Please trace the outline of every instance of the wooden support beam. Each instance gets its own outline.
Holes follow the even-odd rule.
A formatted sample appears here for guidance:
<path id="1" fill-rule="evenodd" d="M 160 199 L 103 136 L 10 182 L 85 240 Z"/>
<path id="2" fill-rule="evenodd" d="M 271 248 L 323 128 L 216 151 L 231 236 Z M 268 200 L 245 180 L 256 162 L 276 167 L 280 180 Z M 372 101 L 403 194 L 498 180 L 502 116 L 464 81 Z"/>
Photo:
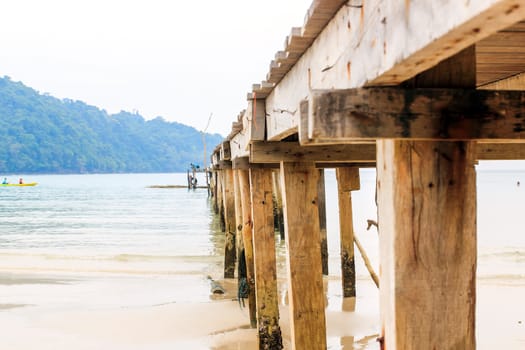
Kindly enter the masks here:
<path id="1" fill-rule="evenodd" d="M 477 159 L 480 160 L 525 160 L 525 143 L 492 143 L 478 142 L 476 147 Z"/>
<path id="2" fill-rule="evenodd" d="M 244 245 L 242 232 L 243 226 L 242 203 L 242 199 L 240 189 L 238 170 L 232 170 L 233 174 L 234 196 L 235 220 L 235 225 L 236 233 L 235 231 L 236 245 L 236 249 L 237 263 L 238 271 L 244 267 L 241 264 L 240 257 L 245 254 L 244 249 Z M 240 284 L 240 278 L 246 276 L 241 276 L 238 272 L 237 276 Z"/>
<path id="3" fill-rule="evenodd" d="M 427 141 L 381 140 L 377 142 L 377 193 L 381 265 L 380 295 L 382 331 L 381 348 L 392 350 L 439 349 L 475 350 L 476 257 L 476 174 L 474 166 L 476 160 L 475 141 Z M 451 84 L 474 88 L 476 79 L 465 79 L 473 74 L 455 77 L 439 67 L 432 71 L 424 73 L 420 80 L 427 86 L 447 86 Z M 466 71 L 475 69 L 475 55 L 471 54 L 469 61 L 468 56 L 459 56 L 456 63 Z M 475 110 L 481 107 L 473 100 L 466 100 L 466 105 Z M 454 65 L 453 59 L 443 64 Z"/>
<path id="4" fill-rule="evenodd" d="M 474 164 L 474 144 L 470 142 L 421 142 L 385 140 L 378 142 L 378 207 L 380 238 L 381 268 L 380 295 L 384 349 L 394 350 L 445 349 L 475 350 L 476 254 L 476 184 Z"/>
<path id="5" fill-rule="evenodd" d="M 242 226 L 242 233 L 247 271 L 247 280 L 249 287 L 249 294 L 248 298 L 249 308 L 250 324 L 253 329 L 257 326 L 256 303 L 255 275 L 254 268 L 253 233 L 253 225 L 249 174 L 249 170 L 238 170 L 239 182 L 239 187 L 241 195 L 243 225 Z"/>
<path id="6" fill-rule="evenodd" d="M 291 163 L 281 162 L 281 178 L 286 234 L 287 251 L 288 257 L 290 317 L 292 349 L 326 349 L 326 328 L 324 308 L 324 298 L 321 263 L 321 258 L 317 184 L 319 174 L 313 163 Z"/>
<path id="7" fill-rule="evenodd" d="M 282 337 L 279 322 L 278 295 L 276 270 L 275 237 L 273 222 L 272 185 L 272 174 L 270 169 L 250 169 L 250 182 L 253 228 L 253 240 L 255 275 L 257 314 L 258 329 L 260 349 L 282 349 Z"/>
<path id="8" fill-rule="evenodd" d="M 322 259 L 322 271 L 323 275 L 328 276 L 329 274 L 329 268 L 328 263 L 329 259 L 328 248 L 327 236 L 326 213 L 326 206 L 325 183 L 325 174 L 324 169 L 318 169 L 319 175 L 317 186 L 318 194 L 318 210 L 319 214 L 320 234 L 321 257 Z"/>
<path id="9" fill-rule="evenodd" d="M 221 160 L 230 161 L 231 159 L 231 155 L 230 142 L 228 141 L 224 141 L 221 145 L 220 154 L 220 158 Z"/>
<path id="10" fill-rule="evenodd" d="M 250 145 L 250 163 L 279 163 L 280 161 L 291 162 L 352 162 L 357 163 L 362 162 L 366 163 L 375 161 L 375 142 L 359 143 L 348 145 L 324 145 L 303 147 L 296 142 L 255 142 Z"/>
<path id="11" fill-rule="evenodd" d="M 280 234 L 280 239 L 284 241 L 285 237 L 284 218 L 283 208 L 282 201 L 282 196 L 281 185 L 280 180 L 279 169 L 272 171 L 272 180 L 274 200 L 275 211 L 274 215 L 276 216 L 276 220 L 278 224 L 278 230 Z"/>
<path id="12" fill-rule="evenodd" d="M 226 232 L 225 215 L 225 209 L 224 211 L 225 205 L 224 183 L 224 171 L 217 171 L 217 179 L 218 181 L 217 185 L 218 199 L 219 213 L 219 217 L 220 227 L 222 232 Z"/>
<path id="13" fill-rule="evenodd" d="M 236 253 L 236 220 L 235 213 L 234 188 L 233 169 L 227 169 L 223 171 L 223 186 L 225 214 L 225 249 L 224 272 L 224 278 L 234 278 L 235 273 Z"/>
<path id="14" fill-rule="evenodd" d="M 279 164 L 277 163 L 251 163 L 249 159 L 249 157 L 243 157 L 241 158 L 237 158 L 232 161 L 232 167 L 235 169 L 242 169 L 246 170 L 255 168 L 262 169 L 279 169 Z"/>
<path id="15" fill-rule="evenodd" d="M 513 140 L 525 138 L 525 121 L 523 111 L 525 103 L 525 91 L 495 91 L 468 89 L 412 89 L 390 88 L 361 88 L 348 90 L 314 92 L 309 100 L 304 102 L 309 104 L 307 111 L 302 117 L 308 118 L 309 123 L 308 138 L 312 144 L 325 142 L 340 143 L 372 138 L 377 139 L 452 140 Z"/>
<path id="16" fill-rule="evenodd" d="M 219 214 L 218 189 L 218 172 L 216 171 L 212 171 L 211 174 L 212 174 L 211 179 L 212 200 L 213 207 L 215 214 Z"/>
<path id="17" fill-rule="evenodd" d="M 360 189 L 359 168 L 337 168 L 336 172 L 338 191 L 339 215 L 341 250 L 341 268 L 342 276 L 343 302 L 343 309 L 351 311 L 355 308 L 356 286 L 355 264 L 354 243 L 354 235 L 352 209 L 351 191 Z"/>

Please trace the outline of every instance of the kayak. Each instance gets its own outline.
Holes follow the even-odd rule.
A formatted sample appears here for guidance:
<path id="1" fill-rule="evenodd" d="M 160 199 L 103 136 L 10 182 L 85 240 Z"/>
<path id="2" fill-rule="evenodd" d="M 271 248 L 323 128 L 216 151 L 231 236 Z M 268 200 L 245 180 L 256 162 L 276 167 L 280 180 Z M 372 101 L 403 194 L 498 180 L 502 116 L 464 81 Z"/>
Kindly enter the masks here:
<path id="1" fill-rule="evenodd" d="M 10 184 L 0 184 L 0 186 L 17 186 L 21 187 L 30 186 L 35 186 L 39 183 L 33 182 L 31 183 L 26 183 L 20 184 L 16 183 Z"/>

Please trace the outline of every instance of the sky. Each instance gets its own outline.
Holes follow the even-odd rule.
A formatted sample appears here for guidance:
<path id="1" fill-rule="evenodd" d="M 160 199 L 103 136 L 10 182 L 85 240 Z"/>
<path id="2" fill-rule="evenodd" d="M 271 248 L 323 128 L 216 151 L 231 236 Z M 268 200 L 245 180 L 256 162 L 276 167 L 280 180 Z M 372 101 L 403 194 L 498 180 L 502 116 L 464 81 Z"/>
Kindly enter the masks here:
<path id="1" fill-rule="evenodd" d="M 0 2 L 0 76 L 8 76 L 14 81 L 20 81 L 42 93 L 48 93 L 56 97 L 83 101 L 112 113 L 121 111 L 138 112 L 148 120 L 158 116 L 203 130 L 211 114 L 212 116 L 207 132 L 218 133 L 226 136 L 240 111 L 247 107 L 246 96 L 252 85 L 265 79 L 271 61 L 277 51 L 284 49 L 284 42 L 292 27 L 301 27 L 312 0 L 267 0 L 263 1 L 241 0 L 207 0 L 191 1 L 169 0 L 18 0 Z"/>

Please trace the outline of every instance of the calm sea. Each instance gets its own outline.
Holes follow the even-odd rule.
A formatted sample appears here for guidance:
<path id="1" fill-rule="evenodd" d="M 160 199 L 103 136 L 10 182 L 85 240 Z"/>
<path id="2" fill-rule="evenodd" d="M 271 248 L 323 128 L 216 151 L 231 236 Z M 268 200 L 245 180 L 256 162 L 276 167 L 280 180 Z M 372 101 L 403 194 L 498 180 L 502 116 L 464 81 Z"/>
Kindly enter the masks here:
<path id="1" fill-rule="evenodd" d="M 206 190 L 168 189 L 147 188 L 151 185 L 185 184 L 186 174 L 114 174 L 108 175 L 24 175 L 26 182 L 39 182 L 36 187 L 0 187 L 0 269 L 18 271 L 59 271 L 136 274 L 147 273 L 160 274 L 201 273 L 206 274 L 219 273 L 222 256 L 223 236 L 220 232 Z M 525 283 L 525 229 L 521 220 L 525 201 L 525 168 L 518 164 L 499 171 L 489 164 L 478 166 L 478 209 L 479 275 L 480 279 L 494 279 L 509 283 Z M 361 170 L 361 190 L 353 193 L 355 230 L 373 261 L 377 264 L 377 234 L 375 230 L 366 231 L 366 219 L 376 219 L 376 210 L 374 202 L 375 172 L 371 170 Z M 334 171 L 326 170 L 328 232 L 332 273 L 338 273 L 338 230 L 336 185 Z M 358 272 L 363 278 L 368 274 L 361 265 Z M 284 242 L 278 242 L 282 249 Z M 201 176 L 200 183 L 206 182 Z"/>
<path id="2" fill-rule="evenodd" d="M 185 184 L 186 174 L 121 174 L 111 175 L 24 175 L 26 182 L 39 182 L 37 187 L 0 187 L 0 302 L 0 308 L 17 307 L 17 315 L 33 315 L 37 319 L 44 314 L 58 310 L 125 308 L 148 307 L 173 303 L 211 302 L 208 274 L 217 279 L 222 278 L 224 236 L 220 229 L 206 190 L 147 188 L 152 185 Z M 498 339 L 520 339 L 522 323 L 517 322 L 520 312 L 508 319 L 492 322 L 495 311 L 489 308 L 502 292 L 502 286 L 511 303 L 518 302 L 525 287 L 525 230 L 521 220 L 525 201 L 525 166 L 521 163 L 507 163 L 496 165 L 480 164 L 478 171 L 478 283 L 492 287 L 480 290 L 480 344 L 489 344 L 484 349 L 492 348 L 490 331 L 497 323 L 505 326 Z M 378 272 L 378 235 L 376 229 L 366 230 L 366 219 L 376 219 L 375 197 L 375 171 L 364 169 L 361 173 L 361 190 L 353 193 L 355 231 Z M 328 280 L 328 311 L 340 311 L 341 298 L 336 183 L 334 170 L 326 170 L 327 221 L 331 276 Z M 355 326 L 356 339 L 365 338 L 362 349 L 375 349 L 378 319 L 378 305 L 377 292 L 371 284 L 362 260 L 357 256 L 356 264 L 358 279 L 359 312 L 361 316 Z M 284 245 L 277 237 L 279 274 L 284 275 Z M 329 335 L 329 349 L 340 349 L 341 339 Z M 0 315 L 9 323 L 12 319 L 5 309 Z M 283 294 L 286 287 L 283 283 L 280 287 Z M 10 181 L 15 181 L 19 176 L 11 176 Z M 27 329 L 25 322 L 18 328 Z M 198 183 L 206 182 L 201 176 Z"/>

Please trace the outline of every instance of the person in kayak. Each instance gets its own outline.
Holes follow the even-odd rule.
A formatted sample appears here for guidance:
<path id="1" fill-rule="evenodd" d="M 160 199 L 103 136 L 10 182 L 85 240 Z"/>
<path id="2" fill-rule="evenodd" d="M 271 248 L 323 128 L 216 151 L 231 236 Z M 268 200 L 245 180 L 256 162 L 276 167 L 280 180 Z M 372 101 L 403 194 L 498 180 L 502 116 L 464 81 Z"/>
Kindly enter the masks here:
<path id="1" fill-rule="evenodd" d="M 23 184 L 24 183 L 22 178 L 19 178 L 19 184 Z"/>
<path id="2" fill-rule="evenodd" d="M 7 178 L 5 176 L 2 183 L 3 184 L 8 184 Z"/>

